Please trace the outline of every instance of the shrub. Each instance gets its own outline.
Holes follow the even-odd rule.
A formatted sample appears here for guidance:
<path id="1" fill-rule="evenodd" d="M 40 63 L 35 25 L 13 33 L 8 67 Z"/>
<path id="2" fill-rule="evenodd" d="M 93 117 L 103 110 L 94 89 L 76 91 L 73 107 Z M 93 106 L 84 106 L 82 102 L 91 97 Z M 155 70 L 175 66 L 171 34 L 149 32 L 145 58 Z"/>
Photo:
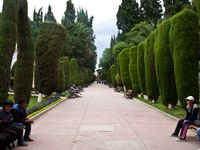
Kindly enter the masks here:
<path id="1" fill-rule="evenodd" d="M 61 51 L 64 45 L 64 44 L 66 37 L 66 31 L 65 27 L 59 24 L 54 22 L 50 22 L 46 21 L 47 22 L 42 22 L 40 25 L 40 30 L 36 40 L 36 57 L 35 78 L 35 86 L 37 90 L 41 93 L 44 93 L 45 95 L 49 95 L 53 92 L 56 91 L 57 85 L 56 87 L 56 82 L 58 75 L 59 60 Z"/>
<path id="2" fill-rule="evenodd" d="M 155 38 L 155 43 L 154 47 L 155 55 L 155 63 L 157 79 L 157 82 L 159 89 L 162 102 L 165 106 L 168 106 L 170 103 L 173 107 L 174 106 L 177 104 L 177 98 L 178 100 L 175 82 L 174 69 L 174 65 L 170 51 L 169 42 L 169 32 L 171 25 L 171 19 L 169 19 L 164 22 L 156 29 Z"/>
<path id="3" fill-rule="evenodd" d="M 126 90 L 131 89 L 132 89 L 132 87 L 129 73 L 129 69 L 130 55 L 130 49 L 128 48 L 126 48 L 122 50 L 119 55 L 120 66 L 120 70 L 121 78 L 122 82 L 126 89 Z"/>
<path id="4" fill-rule="evenodd" d="M 78 84 L 79 80 L 78 66 L 77 59 L 73 58 L 72 58 L 69 63 L 70 69 L 70 86 L 73 84 Z"/>
<path id="5" fill-rule="evenodd" d="M 198 71 L 199 49 L 199 32 L 198 17 L 196 13 L 190 10 L 186 9 L 184 9 L 184 10 L 177 14 L 171 18 L 171 26 L 169 35 L 170 41 L 170 49 L 171 51 L 174 64 L 175 79 L 177 92 L 178 96 L 178 99 L 185 108 L 186 105 L 185 98 L 190 95 L 194 96 L 195 99 L 198 104 L 199 102 L 199 94 L 198 75 Z"/>
<path id="6" fill-rule="evenodd" d="M 112 85 L 114 88 L 117 87 L 116 79 L 117 71 L 116 65 L 113 65 L 110 67 L 111 71 L 111 77 Z"/>
<path id="7" fill-rule="evenodd" d="M 138 77 L 137 64 L 137 50 L 136 46 L 134 46 L 130 48 L 130 56 L 129 71 L 130 77 L 132 85 L 132 89 L 134 92 L 135 93 L 140 93 L 141 91 L 139 85 Z"/>
<path id="8" fill-rule="evenodd" d="M 155 63 L 154 46 L 154 40 L 155 32 L 154 32 L 146 39 L 144 49 L 144 54 L 145 70 L 145 80 L 147 91 L 148 98 L 152 100 L 157 101 L 157 99 L 159 96 L 159 92 L 157 84 L 157 80 L 155 68 Z"/>
<path id="9" fill-rule="evenodd" d="M 145 76 L 145 71 L 144 56 L 144 42 L 142 42 L 138 44 L 137 51 L 137 63 L 138 79 L 140 88 L 142 93 L 146 95 L 147 93 L 146 89 Z"/>

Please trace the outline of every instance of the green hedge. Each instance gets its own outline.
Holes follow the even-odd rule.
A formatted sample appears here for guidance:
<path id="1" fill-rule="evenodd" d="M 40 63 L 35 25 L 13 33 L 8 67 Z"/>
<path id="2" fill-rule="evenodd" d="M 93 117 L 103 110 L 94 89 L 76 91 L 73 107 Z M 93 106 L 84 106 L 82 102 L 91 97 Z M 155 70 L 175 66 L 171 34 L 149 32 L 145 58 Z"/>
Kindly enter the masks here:
<path id="1" fill-rule="evenodd" d="M 21 6 L 19 7 L 18 26 L 18 33 L 17 50 L 18 50 L 16 66 L 15 65 L 15 70 L 14 85 L 15 85 L 14 89 L 15 93 L 14 95 L 15 103 L 17 103 L 19 99 L 23 97 L 27 98 L 28 102 L 30 101 L 31 95 L 32 86 L 33 80 L 33 75 L 34 55 L 34 45 L 32 33 L 28 16 L 28 10 L 27 1 L 25 0 Z"/>
<path id="2" fill-rule="evenodd" d="M 198 69 L 199 47 L 199 32 L 198 17 L 196 13 L 190 10 L 186 9 L 185 9 L 171 18 L 171 27 L 169 35 L 170 39 L 170 48 L 172 55 L 174 63 L 175 78 L 177 91 L 178 95 L 178 99 L 185 108 L 186 104 L 184 97 L 185 98 L 190 95 L 194 96 L 195 99 L 198 104 L 199 100 L 199 95 L 198 74 Z"/>
<path id="3" fill-rule="evenodd" d="M 117 87 L 116 77 L 117 73 L 117 69 L 116 65 L 113 65 L 110 67 L 111 71 L 111 77 L 112 85 L 114 88 Z"/>
<path id="4" fill-rule="evenodd" d="M 148 98 L 151 100 L 157 101 L 157 100 L 159 96 L 159 92 L 157 82 L 157 80 L 155 68 L 155 63 L 154 46 L 154 40 L 155 32 L 154 32 L 146 39 L 144 49 L 144 54 L 145 70 L 145 80 L 147 91 Z"/>
<path id="5" fill-rule="evenodd" d="M 57 88 L 56 83 L 58 75 L 59 65 L 59 60 L 61 51 L 64 45 L 64 43 L 66 39 L 66 31 L 65 27 L 59 24 L 54 22 L 50 22 L 46 21 L 41 23 L 39 33 L 36 40 L 36 57 L 35 78 L 35 86 L 38 91 L 46 95 L 51 95 Z"/>
<path id="6" fill-rule="evenodd" d="M 84 83 L 85 86 L 85 83 L 89 84 L 89 75 L 88 71 L 85 67 L 81 66 L 80 65 L 78 69 L 79 71 L 80 82 L 82 80 Z M 81 83 L 82 85 L 84 84 L 82 83 Z"/>
<path id="7" fill-rule="evenodd" d="M 73 84 L 78 85 L 79 80 L 78 65 L 77 59 L 73 58 L 72 58 L 69 63 L 70 69 L 70 86 Z"/>
<path id="8" fill-rule="evenodd" d="M 63 61 L 64 68 L 65 78 L 65 90 L 69 89 L 70 87 L 70 73 L 69 60 L 67 56 L 60 58 L 61 61 Z"/>
<path id="9" fill-rule="evenodd" d="M 200 24 L 200 1 L 198 0 L 195 1 L 196 3 L 197 14 L 199 18 L 199 26 Z"/>
<path id="10" fill-rule="evenodd" d="M 172 56 L 170 52 L 169 39 L 169 32 L 171 25 L 171 19 L 169 19 L 164 22 L 156 29 L 155 38 L 155 43 L 154 47 L 155 55 L 155 63 L 157 79 L 157 82 L 159 89 L 162 102 L 165 106 L 168 106 L 170 104 L 174 107 L 177 103 L 178 98 L 177 95 L 176 87 L 175 82 L 174 68 L 174 64 L 172 58 Z"/>
<path id="11" fill-rule="evenodd" d="M 64 65 L 63 61 L 60 61 L 59 64 L 59 71 L 57 81 L 57 87 L 56 92 L 60 94 L 65 91 L 65 78 Z"/>
<path id="12" fill-rule="evenodd" d="M 16 43 L 17 39 L 17 29 L 18 23 L 17 25 L 18 18 L 19 12 L 18 14 L 19 7 L 19 3 L 14 0 L 4 0 L 3 2 L 1 18 L 0 37 L 0 106 L 2 106 L 4 102 L 8 97 L 8 93 L 10 80 L 10 72 L 12 57 L 15 50 Z"/>
<path id="13" fill-rule="evenodd" d="M 131 89 L 132 89 L 132 87 L 129 73 L 129 69 L 130 55 L 130 48 L 126 48 L 122 50 L 119 54 L 119 58 L 120 70 L 121 78 L 122 82 L 126 89 L 126 90 Z"/>
<path id="14" fill-rule="evenodd" d="M 138 75 L 137 66 L 137 48 L 138 47 L 134 46 L 130 48 L 130 56 L 129 71 L 130 77 L 132 85 L 132 89 L 134 92 L 135 93 L 141 93 L 141 91 L 139 85 Z"/>
<path id="15" fill-rule="evenodd" d="M 138 44 L 137 51 L 137 63 L 138 79 L 140 88 L 142 93 L 146 95 L 147 93 L 145 79 L 145 71 L 144 56 L 144 42 L 142 42 Z"/>

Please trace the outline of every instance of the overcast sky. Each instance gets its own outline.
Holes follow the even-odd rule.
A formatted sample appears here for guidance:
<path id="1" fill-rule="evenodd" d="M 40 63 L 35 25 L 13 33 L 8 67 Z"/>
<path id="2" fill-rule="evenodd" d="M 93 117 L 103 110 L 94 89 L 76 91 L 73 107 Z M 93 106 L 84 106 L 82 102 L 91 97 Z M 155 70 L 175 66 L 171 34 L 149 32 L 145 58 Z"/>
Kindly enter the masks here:
<path id="1" fill-rule="evenodd" d="M 105 49 L 110 47 L 110 42 L 111 36 L 116 35 L 117 35 L 118 30 L 116 26 L 116 15 L 120 4 L 121 4 L 122 0 L 72 0 L 72 4 L 73 3 L 76 10 L 77 11 L 80 7 L 88 11 L 88 13 L 89 17 L 94 16 L 93 23 L 93 27 L 94 33 L 96 36 L 95 44 L 97 47 L 97 54 L 98 54 L 96 70 L 98 67 L 99 58 L 102 57 L 102 54 Z M 43 8 L 43 14 L 44 16 L 47 12 L 49 4 L 51 5 L 53 14 L 56 19 L 58 23 L 61 23 L 61 19 L 66 9 L 66 4 L 67 0 L 28 0 L 28 15 L 32 21 L 33 17 L 33 12 L 35 7 L 37 13 L 42 6 Z M 2 10 L 3 0 L 0 0 L 0 10 Z"/>

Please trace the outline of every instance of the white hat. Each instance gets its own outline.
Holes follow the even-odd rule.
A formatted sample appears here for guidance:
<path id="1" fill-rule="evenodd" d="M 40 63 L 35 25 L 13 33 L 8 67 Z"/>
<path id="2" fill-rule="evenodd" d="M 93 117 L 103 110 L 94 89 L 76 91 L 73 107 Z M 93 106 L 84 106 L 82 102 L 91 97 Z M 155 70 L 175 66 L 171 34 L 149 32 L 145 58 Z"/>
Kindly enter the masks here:
<path id="1" fill-rule="evenodd" d="M 193 96 L 189 96 L 186 98 L 185 99 L 190 101 L 194 101 L 194 97 Z"/>

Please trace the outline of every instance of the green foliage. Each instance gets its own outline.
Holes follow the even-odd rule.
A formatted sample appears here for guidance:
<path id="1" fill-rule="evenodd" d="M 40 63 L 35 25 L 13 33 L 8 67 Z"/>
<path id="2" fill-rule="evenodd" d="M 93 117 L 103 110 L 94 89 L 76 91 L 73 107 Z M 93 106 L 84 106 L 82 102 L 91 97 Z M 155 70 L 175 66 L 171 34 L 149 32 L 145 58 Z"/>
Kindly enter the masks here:
<path id="1" fill-rule="evenodd" d="M 128 48 L 126 48 L 122 50 L 119 55 L 120 67 L 120 73 L 122 82 L 126 89 L 126 90 L 131 89 L 132 89 L 132 87 L 129 73 L 129 69 L 130 55 L 130 49 Z"/>
<path id="2" fill-rule="evenodd" d="M 100 59 L 99 64 L 99 68 L 102 68 L 103 71 L 107 72 L 110 67 L 110 48 L 106 48 L 103 52 L 102 57 Z"/>
<path id="3" fill-rule="evenodd" d="M 70 87 L 70 73 L 69 60 L 67 56 L 65 57 L 60 58 L 61 61 L 63 61 L 64 68 L 65 78 L 65 90 L 69 89 Z"/>
<path id="4" fill-rule="evenodd" d="M 15 68 L 15 72 L 14 83 L 15 87 L 14 89 L 15 93 L 14 96 L 15 102 L 19 102 L 18 101 L 21 97 L 27 98 L 28 102 L 29 102 L 31 95 L 32 85 L 33 79 L 33 75 L 34 55 L 34 49 L 33 38 L 28 17 L 28 6 L 27 1 L 23 1 L 25 2 L 19 7 L 18 26 L 18 31 L 17 50 L 18 48 L 17 60 Z"/>
<path id="5" fill-rule="evenodd" d="M 48 12 L 47 12 L 44 17 L 44 21 L 48 21 L 57 22 L 54 16 L 52 10 L 52 8 L 49 4 L 48 8 Z"/>
<path id="6" fill-rule="evenodd" d="M 63 47 L 64 43 L 66 39 L 66 29 L 61 25 L 54 22 L 49 22 L 45 21 L 47 22 L 42 22 L 40 25 L 40 30 L 38 36 L 36 40 L 36 58 L 35 79 L 35 86 L 37 90 L 41 93 L 44 93 L 45 95 L 49 95 L 56 90 L 56 80 L 58 76 L 59 64 L 59 60 L 61 51 Z"/>
<path id="7" fill-rule="evenodd" d="M 138 2 L 137 4 L 136 0 L 122 0 L 122 2 L 120 6 L 119 7 L 117 14 L 117 26 L 118 30 L 121 30 L 122 31 L 122 35 L 125 35 L 125 33 L 129 32 L 133 26 L 141 21 L 140 16 L 140 12 Z"/>
<path id="8" fill-rule="evenodd" d="M 118 42 L 117 44 L 113 46 L 113 52 L 112 57 L 115 59 L 117 59 L 118 54 L 124 49 L 127 48 L 129 48 L 128 44 L 125 42 Z"/>
<path id="9" fill-rule="evenodd" d="M 154 46 L 154 42 L 155 32 L 154 32 L 146 39 L 144 47 L 144 54 L 145 70 L 145 80 L 147 92 L 148 98 L 152 100 L 157 101 L 157 99 L 159 96 L 159 92 L 157 82 L 157 80 L 155 68 L 155 61 Z"/>
<path id="10" fill-rule="evenodd" d="M 147 93 L 145 79 L 145 71 L 144 56 L 144 42 L 142 42 L 138 44 L 137 51 L 137 63 L 138 79 L 140 88 L 142 93 L 146 95 Z"/>
<path id="11" fill-rule="evenodd" d="M 190 5 L 190 4 L 189 0 L 178 0 L 174 1 L 170 0 L 164 0 L 163 3 L 164 1 L 165 12 L 164 14 L 165 18 L 169 18 L 178 13 L 183 9 L 185 5 Z M 195 0 L 197 1 L 199 0 Z"/>
<path id="12" fill-rule="evenodd" d="M 200 18 L 200 2 L 199 0 L 196 0 L 196 8 L 198 17 Z M 200 24 L 200 19 L 199 20 L 199 26 Z"/>
<path id="13" fill-rule="evenodd" d="M 66 4 L 67 4 L 66 9 L 65 13 L 64 11 L 65 16 L 63 17 L 61 21 L 62 22 L 62 26 L 63 25 L 66 27 L 70 25 L 70 24 L 74 24 L 75 18 L 75 12 L 74 5 L 71 0 L 68 0 Z"/>
<path id="14" fill-rule="evenodd" d="M 17 34 L 17 25 L 16 21 L 18 20 L 18 12 L 19 4 L 12 0 L 4 0 L 3 3 L 1 18 L 0 38 L 0 103 L 1 107 L 3 103 L 8 97 L 8 95 L 7 93 L 9 88 L 10 78 L 10 68 L 13 54 L 15 50 L 15 47 L 17 39 L 16 40 Z"/>
<path id="15" fill-rule="evenodd" d="M 137 66 L 137 48 L 138 47 L 134 46 L 130 48 L 130 57 L 129 70 L 130 80 L 131 78 L 132 90 L 136 93 L 140 93 L 141 91 L 139 85 L 138 75 Z"/>
<path id="16" fill-rule="evenodd" d="M 92 83 L 95 79 L 95 77 L 91 69 L 89 68 L 87 68 L 87 70 L 89 74 L 89 83 Z"/>
<path id="17" fill-rule="evenodd" d="M 64 65 L 63 61 L 60 61 L 59 64 L 59 70 L 57 80 L 57 87 L 56 92 L 60 94 L 65 91 L 65 78 Z"/>
<path id="18" fill-rule="evenodd" d="M 80 65 L 78 71 L 79 69 L 79 74 L 80 80 L 78 80 L 82 82 L 81 83 L 83 86 L 83 82 L 88 84 L 89 82 L 89 75 L 88 71 L 85 67 L 81 66 Z"/>
<path id="19" fill-rule="evenodd" d="M 160 25 L 157 29 L 155 33 L 155 43 L 154 47 L 155 57 L 155 63 L 157 79 L 157 82 L 159 89 L 162 103 L 166 106 L 168 106 L 170 103 L 173 107 L 176 106 L 178 98 L 176 89 L 175 80 L 174 69 L 174 65 L 171 53 L 170 54 L 169 37 L 169 32 L 171 25 L 171 19 L 168 19 Z"/>
<path id="20" fill-rule="evenodd" d="M 113 87 L 117 87 L 116 79 L 117 71 L 116 65 L 112 65 L 110 68 L 111 72 L 111 77 L 112 85 Z"/>
<path id="21" fill-rule="evenodd" d="M 161 18 L 162 14 L 162 5 L 160 3 L 162 2 L 159 0 L 141 0 L 141 5 L 140 7 L 143 11 L 144 19 L 145 21 L 149 21 L 149 17 L 150 18 L 154 20 L 157 20 Z"/>
<path id="22" fill-rule="evenodd" d="M 78 85 L 79 79 L 80 79 L 78 71 L 78 66 L 77 59 L 73 58 L 72 58 L 69 63 L 70 69 L 70 86 L 73 84 Z"/>
<path id="23" fill-rule="evenodd" d="M 116 79 L 117 85 L 118 86 L 122 86 L 122 82 L 120 78 L 119 73 L 116 75 L 115 81 Z"/>
<path id="24" fill-rule="evenodd" d="M 190 10 L 186 9 L 171 18 L 171 26 L 169 35 L 170 39 L 170 49 L 171 51 L 174 64 L 174 68 L 176 85 L 178 97 L 178 99 L 184 107 L 186 106 L 185 99 L 183 99 L 190 95 L 194 96 L 195 99 L 198 104 L 199 96 L 198 73 L 198 69 L 199 49 L 199 32 L 198 17 L 196 13 Z"/>

